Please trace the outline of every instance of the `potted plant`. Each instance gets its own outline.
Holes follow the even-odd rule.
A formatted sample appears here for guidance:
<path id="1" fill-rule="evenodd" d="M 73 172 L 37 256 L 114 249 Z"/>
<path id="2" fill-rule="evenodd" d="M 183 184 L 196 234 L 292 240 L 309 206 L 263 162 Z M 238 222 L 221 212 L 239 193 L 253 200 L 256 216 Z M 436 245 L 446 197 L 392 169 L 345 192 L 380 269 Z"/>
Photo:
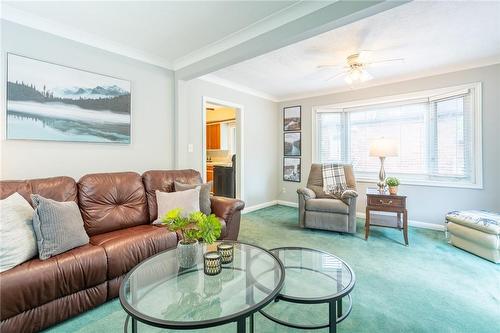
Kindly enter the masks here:
<path id="1" fill-rule="evenodd" d="M 182 216 L 182 210 L 178 208 L 167 212 L 161 221 L 170 231 L 181 233 L 182 239 L 178 242 L 177 253 L 179 264 L 182 268 L 189 268 L 195 265 L 198 257 L 198 240 L 200 239 L 209 244 L 215 242 L 221 233 L 221 226 L 216 216 L 212 214 L 208 216 L 199 211 L 191 213 L 187 216 Z"/>
<path id="2" fill-rule="evenodd" d="M 395 177 L 388 177 L 386 180 L 386 184 L 388 185 L 389 189 L 389 193 L 392 195 L 396 195 L 398 191 L 398 187 L 400 183 L 399 179 Z"/>

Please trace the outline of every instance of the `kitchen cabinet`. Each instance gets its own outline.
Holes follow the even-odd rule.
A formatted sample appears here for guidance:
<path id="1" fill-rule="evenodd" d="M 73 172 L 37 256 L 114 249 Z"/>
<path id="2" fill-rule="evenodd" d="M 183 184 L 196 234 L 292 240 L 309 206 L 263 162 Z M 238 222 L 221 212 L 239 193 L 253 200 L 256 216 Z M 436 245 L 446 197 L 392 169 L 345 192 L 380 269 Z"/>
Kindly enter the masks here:
<path id="1" fill-rule="evenodd" d="M 207 182 L 213 181 L 214 177 L 214 170 L 212 165 L 207 165 L 206 170 L 207 168 L 206 181 Z M 212 183 L 211 193 L 212 192 L 214 192 L 214 187 Z"/>
<path id="2" fill-rule="evenodd" d="M 232 154 L 236 154 L 236 123 L 233 121 L 223 121 L 225 122 L 211 123 L 206 125 L 206 149 L 213 150 L 228 150 Z"/>
<path id="3" fill-rule="evenodd" d="M 221 149 L 221 127 L 220 123 L 217 123 L 213 124 L 207 124 L 206 127 L 206 148 L 209 149 Z"/>

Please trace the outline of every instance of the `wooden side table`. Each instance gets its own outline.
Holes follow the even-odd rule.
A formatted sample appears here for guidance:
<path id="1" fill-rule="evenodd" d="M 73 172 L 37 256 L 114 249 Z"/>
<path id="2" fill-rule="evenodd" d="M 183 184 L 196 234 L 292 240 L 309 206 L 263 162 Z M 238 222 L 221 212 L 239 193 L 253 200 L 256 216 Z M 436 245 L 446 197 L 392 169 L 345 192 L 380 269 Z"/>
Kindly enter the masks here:
<path id="1" fill-rule="evenodd" d="M 403 231 L 405 245 L 408 246 L 408 213 L 406 207 L 406 196 L 402 195 L 391 195 L 387 192 L 379 192 L 378 189 L 368 188 L 366 192 L 367 198 L 365 232 L 365 240 L 367 240 L 370 232 L 370 226 L 395 228 Z M 369 214 L 373 211 L 384 212 L 392 212 L 397 214 L 395 216 L 376 214 L 372 216 Z"/>

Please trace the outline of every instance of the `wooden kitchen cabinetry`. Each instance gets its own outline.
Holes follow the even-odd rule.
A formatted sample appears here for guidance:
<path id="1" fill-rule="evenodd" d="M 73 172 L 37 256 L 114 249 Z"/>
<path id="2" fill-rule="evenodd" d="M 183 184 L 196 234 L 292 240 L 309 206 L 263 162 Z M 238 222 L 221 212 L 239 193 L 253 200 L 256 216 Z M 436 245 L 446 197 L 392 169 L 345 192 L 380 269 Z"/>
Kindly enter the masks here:
<path id="1" fill-rule="evenodd" d="M 207 168 L 206 181 L 207 182 L 213 181 L 214 175 L 214 170 L 212 165 L 207 165 L 206 170 Z M 214 190 L 213 183 L 212 185 L 211 192 L 215 191 Z"/>
<path id="2" fill-rule="evenodd" d="M 215 123 L 217 124 L 207 124 L 206 127 L 206 148 L 209 149 L 221 149 L 221 127 L 220 123 Z"/>

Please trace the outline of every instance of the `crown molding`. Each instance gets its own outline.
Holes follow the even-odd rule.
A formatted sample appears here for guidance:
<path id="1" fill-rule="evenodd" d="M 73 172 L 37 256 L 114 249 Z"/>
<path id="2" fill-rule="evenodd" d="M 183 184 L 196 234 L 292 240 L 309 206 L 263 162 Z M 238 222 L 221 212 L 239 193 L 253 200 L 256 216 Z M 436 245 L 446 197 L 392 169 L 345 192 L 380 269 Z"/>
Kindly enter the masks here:
<path id="1" fill-rule="evenodd" d="M 351 88 L 347 86 L 331 89 L 325 89 L 308 93 L 299 93 L 276 97 L 276 102 L 282 103 L 285 102 L 290 102 L 298 100 L 331 95 L 345 92 L 354 91 L 386 85 L 404 82 L 407 81 L 420 79 L 457 72 L 500 64 L 500 56 L 487 58 L 472 64 L 468 64 L 456 65 L 444 67 L 437 71 L 438 70 L 433 69 L 425 71 L 420 71 L 417 75 L 413 74 L 402 75 L 388 79 L 368 81 L 362 85 Z"/>
<path id="2" fill-rule="evenodd" d="M 1 4 L 1 19 L 42 31 L 104 50 L 171 70 L 177 70 L 185 67 L 211 56 L 215 55 L 249 40 L 289 22 L 318 10 L 332 3 L 326 1 L 298 1 L 248 26 L 221 39 L 196 50 L 171 62 L 160 56 L 135 48 L 74 28 L 69 25 L 59 23 L 42 17 L 13 7 L 4 3 Z"/>
<path id="3" fill-rule="evenodd" d="M 207 45 L 179 58 L 174 60 L 173 65 L 173 70 L 178 70 L 204 59 L 215 55 L 265 33 L 318 10 L 332 4 L 332 2 L 326 1 L 305 1 L 301 0 L 270 15 L 217 41 Z"/>
<path id="4" fill-rule="evenodd" d="M 223 79 L 213 74 L 208 74 L 198 78 L 201 80 L 221 86 L 237 91 L 251 95 L 261 98 L 269 100 L 273 102 L 278 102 L 278 98 L 274 96 L 258 90 L 253 89 L 243 85 L 238 84 L 228 80 Z"/>
<path id="5" fill-rule="evenodd" d="M 500 57 L 497 56 L 484 59 L 473 64 L 463 65 L 456 65 L 443 68 L 439 71 L 434 70 L 422 71 L 417 75 L 406 75 L 400 76 L 390 79 L 385 79 L 377 82 L 373 81 L 364 84 L 364 85 L 351 88 L 345 86 L 334 89 L 325 89 L 308 93 L 291 94 L 283 96 L 277 96 L 242 85 L 229 80 L 220 78 L 215 74 L 210 74 L 200 77 L 200 79 L 209 82 L 258 97 L 264 98 L 277 103 L 282 103 L 317 97 L 321 97 L 339 93 L 358 90 L 413 80 L 451 73 L 500 64 Z"/>
<path id="6" fill-rule="evenodd" d="M 1 19 L 12 22 L 38 30 L 42 31 L 84 44 L 114 53 L 119 54 L 137 60 L 164 68 L 172 70 L 172 64 L 159 56 L 109 40 L 80 30 L 67 25 L 58 23 L 30 13 L 15 8 L 4 3 L 0 4 Z"/>

